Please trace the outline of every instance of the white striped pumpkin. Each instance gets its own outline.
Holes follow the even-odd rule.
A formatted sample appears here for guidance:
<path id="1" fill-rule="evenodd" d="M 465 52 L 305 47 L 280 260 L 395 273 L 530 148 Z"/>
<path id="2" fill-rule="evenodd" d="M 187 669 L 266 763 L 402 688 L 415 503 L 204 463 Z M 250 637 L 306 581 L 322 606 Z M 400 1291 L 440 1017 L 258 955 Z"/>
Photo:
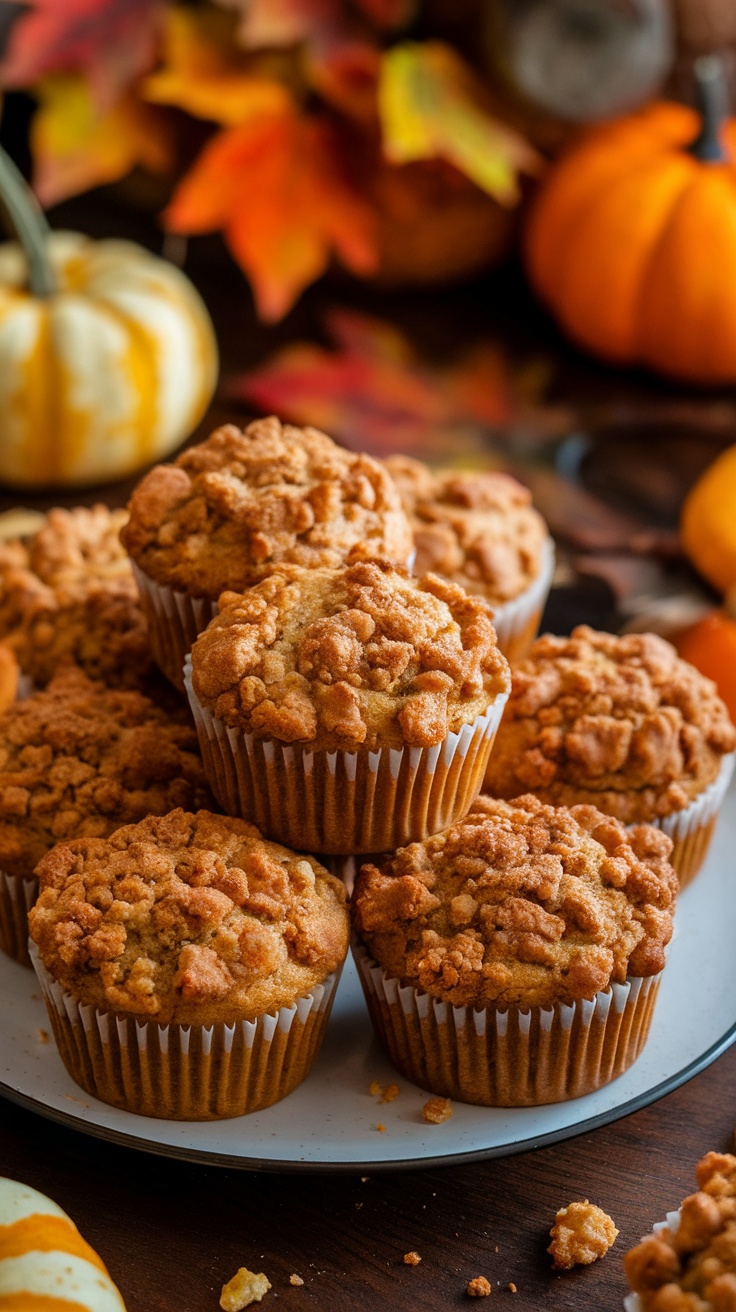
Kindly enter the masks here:
<path id="1" fill-rule="evenodd" d="M 37 297 L 28 290 L 28 265 L 22 248 L 13 242 L 0 247 L 0 479 L 16 486 L 82 485 L 122 478 L 167 455 L 194 429 L 212 396 L 217 376 L 217 350 L 210 318 L 197 292 L 181 270 L 130 242 L 118 240 L 93 241 L 79 234 L 58 232 L 47 237 L 46 254 L 55 285 L 52 295 Z"/>
<path id="2" fill-rule="evenodd" d="M 0 1312 L 76 1312 L 125 1312 L 125 1304 L 99 1257 L 83 1238 L 67 1214 L 50 1199 L 32 1188 L 6 1178 L 0 1178 Z"/>

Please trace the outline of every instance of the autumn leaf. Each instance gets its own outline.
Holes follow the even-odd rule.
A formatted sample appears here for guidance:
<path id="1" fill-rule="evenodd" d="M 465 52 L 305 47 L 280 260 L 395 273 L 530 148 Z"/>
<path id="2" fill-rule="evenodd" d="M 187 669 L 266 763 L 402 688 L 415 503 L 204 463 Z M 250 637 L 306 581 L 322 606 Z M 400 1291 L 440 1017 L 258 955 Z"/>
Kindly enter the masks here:
<path id="1" fill-rule="evenodd" d="M 301 115 L 292 107 L 281 113 L 262 115 L 239 127 L 222 130 L 207 144 L 179 186 L 163 218 L 168 229 L 185 234 L 222 229 L 233 255 L 250 278 L 260 316 L 271 322 L 283 316 L 307 285 L 325 272 L 333 251 L 350 270 L 363 275 L 373 272 L 377 259 L 372 238 L 373 217 L 367 206 L 349 187 L 342 174 L 336 134 L 326 119 Z"/>
<path id="2" fill-rule="evenodd" d="M 512 129 L 496 120 L 484 107 L 482 91 L 474 74 L 454 49 L 441 42 L 428 41 L 421 43 L 407 42 L 396 45 L 384 52 L 378 94 L 384 151 L 390 162 L 398 163 L 440 157 L 452 164 L 502 204 L 514 204 L 518 198 L 517 172 L 535 173 L 540 165 L 539 157 L 530 145 Z"/>
<path id="3" fill-rule="evenodd" d="M 63 73 L 79 73 L 86 77 L 101 108 L 107 108 L 116 103 L 125 89 L 154 63 L 159 31 L 165 9 L 165 0 L 27 0 L 26 11 L 14 25 L 0 69 L 0 84 L 7 88 L 28 88 L 48 76 Z"/>
<path id="4" fill-rule="evenodd" d="M 415 14 L 418 6 L 417 0 L 356 0 L 357 6 L 375 26 L 382 29 L 391 30 L 405 26 Z"/>
<path id="5" fill-rule="evenodd" d="M 47 206 L 94 186 L 114 181 L 125 175 L 137 164 L 154 172 L 165 172 L 170 165 L 170 151 L 167 128 L 156 112 L 128 93 L 106 112 L 100 113 L 85 78 L 75 75 L 58 75 L 44 80 L 35 88 L 40 104 L 31 124 L 31 145 L 34 162 L 34 187 L 42 204 Z"/>
<path id="6" fill-rule="evenodd" d="M 488 341 L 478 343 L 457 362 L 440 367 L 423 360 L 396 326 L 357 313 L 340 310 L 328 315 L 327 327 L 336 349 L 300 343 L 289 346 L 232 385 L 232 395 L 266 413 L 276 412 L 294 422 L 315 424 L 353 448 L 381 455 L 398 450 L 445 462 L 487 447 L 488 434 L 503 429 L 536 405 L 549 376 L 539 371 L 530 387 L 530 375 L 513 371 L 500 344 Z"/>
<path id="7" fill-rule="evenodd" d="M 174 7 L 168 11 L 162 45 L 162 67 L 145 79 L 140 88 L 142 96 L 150 102 L 176 106 L 197 117 L 230 126 L 234 126 L 260 114 L 277 113 L 288 109 L 290 98 L 288 90 L 277 81 L 253 73 L 247 58 L 232 48 L 231 24 L 227 16 L 216 11 Z"/>

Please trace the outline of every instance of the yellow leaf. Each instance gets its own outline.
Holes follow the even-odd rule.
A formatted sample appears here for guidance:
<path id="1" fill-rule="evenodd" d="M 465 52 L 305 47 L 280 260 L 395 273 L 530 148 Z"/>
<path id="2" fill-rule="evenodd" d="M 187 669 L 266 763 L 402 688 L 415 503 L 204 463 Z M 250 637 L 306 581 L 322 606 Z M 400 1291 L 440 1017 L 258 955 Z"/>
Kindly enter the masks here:
<path id="1" fill-rule="evenodd" d="M 229 126 L 235 126 L 261 114 L 273 114 L 287 110 L 290 99 L 288 91 L 279 82 L 250 73 L 248 60 L 234 52 L 230 36 L 231 21 L 216 12 L 174 8 L 168 10 L 163 46 L 164 66 L 143 81 L 140 92 L 146 100 L 156 103 L 174 105 L 197 117 Z M 224 30 L 222 19 L 229 25 Z"/>
<path id="2" fill-rule="evenodd" d="M 494 118 L 484 107 L 482 90 L 471 70 L 454 50 L 442 42 L 407 42 L 395 45 L 383 53 L 379 85 L 379 106 L 385 154 L 390 161 L 397 163 L 440 157 L 452 164 L 502 204 L 513 204 L 518 198 L 517 171 L 536 172 L 541 164 L 537 153 L 520 135 Z"/>
<path id="3" fill-rule="evenodd" d="M 49 76 L 33 89 L 40 103 L 31 125 L 31 146 L 34 162 L 34 187 L 42 204 L 47 206 L 97 185 L 116 181 L 138 164 L 154 172 L 165 172 L 171 164 L 167 127 L 156 112 L 138 101 L 132 93 L 127 94 L 105 113 L 99 113 L 87 82 L 80 74 Z"/>

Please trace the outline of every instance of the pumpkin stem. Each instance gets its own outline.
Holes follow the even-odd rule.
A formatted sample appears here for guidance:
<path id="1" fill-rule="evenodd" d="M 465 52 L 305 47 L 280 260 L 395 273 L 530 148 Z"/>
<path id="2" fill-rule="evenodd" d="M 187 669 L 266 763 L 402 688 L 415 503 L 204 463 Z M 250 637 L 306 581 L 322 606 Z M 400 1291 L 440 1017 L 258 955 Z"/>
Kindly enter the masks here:
<path id="1" fill-rule="evenodd" d="M 0 147 L 0 206 L 4 211 L 11 234 L 18 240 L 24 251 L 28 268 L 28 287 L 35 297 L 44 298 L 53 294 L 56 289 L 55 279 L 47 255 L 47 242 L 50 230 L 43 213 L 33 193 L 15 164 L 5 150 Z"/>
<path id="2" fill-rule="evenodd" d="M 697 138 L 690 147 L 690 153 L 702 162 L 724 162 L 730 158 L 721 138 L 722 126 L 729 112 L 728 94 L 721 60 L 715 55 L 701 56 L 695 61 L 694 68 L 697 90 L 698 107 L 702 115 L 702 126 Z"/>

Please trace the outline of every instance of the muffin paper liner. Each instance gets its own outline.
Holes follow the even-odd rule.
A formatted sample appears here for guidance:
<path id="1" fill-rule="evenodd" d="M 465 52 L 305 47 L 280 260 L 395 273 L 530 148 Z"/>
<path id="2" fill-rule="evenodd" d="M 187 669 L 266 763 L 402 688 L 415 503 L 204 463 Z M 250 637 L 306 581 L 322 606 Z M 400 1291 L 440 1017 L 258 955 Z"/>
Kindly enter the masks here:
<path id="1" fill-rule="evenodd" d="M 141 602 L 146 618 L 152 655 L 162 672 L 178 690 L 184 692 L 183 673 L 184 660 L 195 640 L 217 613 L 217 604 L 208 598 L 194 597 L 165 585 L 158 583 L 145 574 L 135 561 L 130 560 L 140 593 Z"/>
<path id="2" fill-rule="evenodd" d="M 30 968 L 31 962 L 28 951 L 28 912 L 35 902 L 38 892 L 38 880 L 33 876 L 24 877 L 0 871 L 0 950 L 20 964 Z"/>
<path id="3" fill-rule="evenodd" d="M 523 659 L 536 635 L 554 574 L 555 554 L 553 541 L 550 537 L 543 545 L 540 572 L 527 589 L 518 596 L 494 609 L 494 622 L 499 647 L 511 665 Z"/>
<path id="4" fill-rule="evenodd" d="M 654 1223 L 651 1230 L 655 1234 L 663 1229 L 667 1228 L 674 1234 L 680 1226 L 681 1210 L 677 1209 L 666 1213 L 666 1220 Z M 631 1291 L 624 1299 L 623 1304 L 625 1312 L 643 1312 L 644 1304 L 640 1294 Z"/>
<path id="5" fill-rule="evenodd" d="M 569 1100 L 596 1090 L 619 1076 L 636 1060 L 646 1042 L 661 975 L 628 978 L 625 984 L 614 984 L 590 1000 L 551 1006 L 507 1009 L 455 1007 L 386 975 L 361 944 L 353 943 L 353 953 L 373 1026 L 391 1061 L 406 1078 L 435 1094 L 485 1106 L 529 1106 Z"/>
<path id="6" fill-rule="evenodd" d="M 49 975 L 34 945 L 30 945 L 31 960 L 39 979 L 59 1053 L 72 1079 L 93 1097 L 133 1113 L 162 1119 L 207 1120 L 237 1117 L 269 1106 L 288 1095 L 308 1074 L 324 1037 L 340 972 L 334 972 L 293 1004 L 250 1020 L 205 1025 L 162 1024 L 126 1014 L 118 1015 L 81 1003 Z"/>
<path id="7" fill-rule="evenodd" d="M 736 752 L 723 757 L 718 775 L 714 781 L 687 807 L 668 816 L 650 821 L 673 839 L 673 848 L 670 861 L 678 876 L 681 889 L 691 882 L 705 861 L 721 806 L 731 780 L 736 760 Z"/>
<path id="8" fill-rule="evenodd" d="M 186 660 L 185 685 L 197 728 L 205 772 L 214 795 L 225 811 L 255 823 L 267 837 L 302 851 L 340 855 L 388 851 L 439 832 L 467 813 L 481 788 L 488 759 L 507 697 L 501 693 L 486 713 L 433 747 L 326 752 L 312 752 L 302 745 L 260 738 L 237 727 L 228 727 L 200 703 L 192 687 L 190 658 Z"/>

